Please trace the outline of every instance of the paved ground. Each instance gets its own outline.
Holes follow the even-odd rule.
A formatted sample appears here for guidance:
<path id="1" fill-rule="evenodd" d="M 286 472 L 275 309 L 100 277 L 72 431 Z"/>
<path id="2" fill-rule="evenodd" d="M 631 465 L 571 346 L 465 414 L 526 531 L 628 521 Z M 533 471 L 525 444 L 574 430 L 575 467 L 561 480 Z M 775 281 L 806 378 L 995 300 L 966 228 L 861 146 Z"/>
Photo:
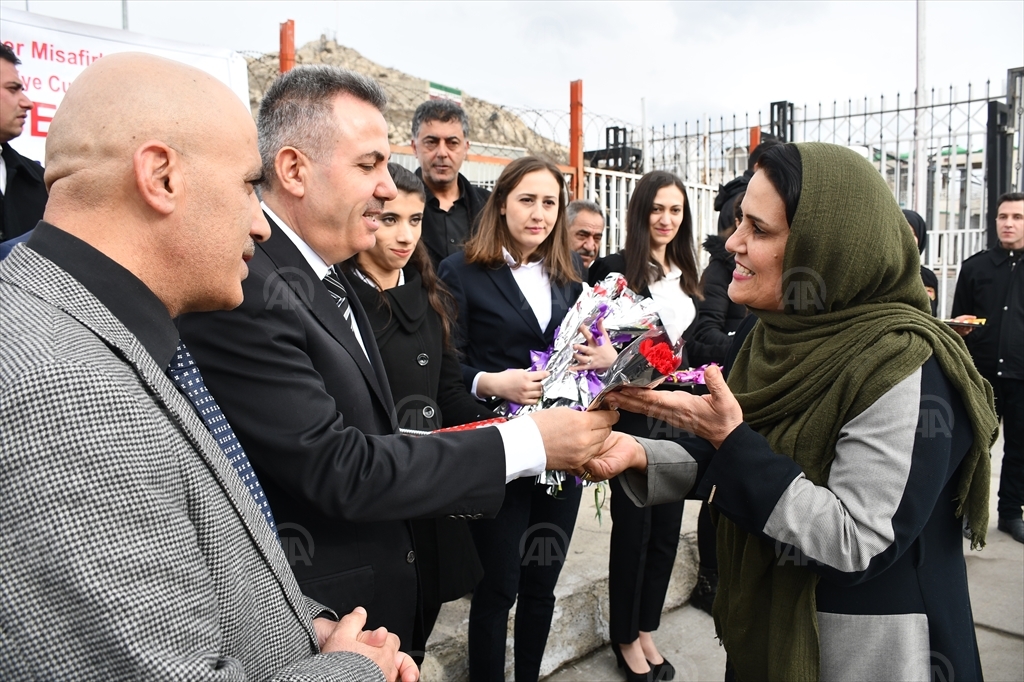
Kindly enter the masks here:
<path id="1" fill-rule="evenodd" d="M 1024 682 L 1024 546 L 996 529 L 996 492 L 998 488 L 1002 448 L 1001 439 L 994 447 L 991 506 L 991 524 L 986 548 L 980 552 L 971 552 L 965 540 L 965 552 L 973 610 L 984 675 L 987 682 Z M 666 614 L 655 637 L 663 654 L 677 669 L 676 679 L 681 682 L 722 680 L 725 655 L 714 636 L 712 619 L 701 611 L 686 605 Z M 615 659 L 607 645 L 588 656 L 566 665 L 547 678 L 547 682 L 595 682 L 624 680 L 624 675 L 615 667 Z M 684 533 L 697 514 L 688 502 L 684 518 Z M 933 682 L 955 682 L 955 678 L 936 669 Z"/>

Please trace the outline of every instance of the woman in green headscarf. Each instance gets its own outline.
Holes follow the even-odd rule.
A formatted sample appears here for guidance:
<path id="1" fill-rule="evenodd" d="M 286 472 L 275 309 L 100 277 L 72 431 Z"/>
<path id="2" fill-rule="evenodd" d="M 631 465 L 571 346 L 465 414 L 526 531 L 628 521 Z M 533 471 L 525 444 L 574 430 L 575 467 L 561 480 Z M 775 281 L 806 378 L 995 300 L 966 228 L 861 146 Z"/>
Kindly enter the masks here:
<path id="1" fill-rule="evenodd" d="M 920 284 L 918 252 L 898 205 L 877 169 L 853 151 L 829 144 L 780 145 L 764 154 L 743 201 L 743 222 L 726 246 L 737 258 L 729 298 L 750 308 L 757 321 L 747 326 L 725 382 L 717 369 L 706 372 L 710 395 L 699 397 L 677 392 L 625 391 L 610 401 L 621 409 L 656 416 L 698 436 L 679 438 L 677 447 L 618 439 L 604 459 L 593 460 L 584 474 L 599 479 L 628 464 L 645 472 L 628 471 L 621 480 L 637 504 L 656 504 L 694 491 L 717 512 L 720 587 L 712 612 L 730 663 L 729 677 L 740 680 L 929 679 L 935 667 L 950 680 L 981 679 L 960 531 L 968 529 L 974 547 L 982 546 L 988 522 L 989 452 L 996 426 L 991 387 L 978 375 L 960 338 L 930 315 L 930 304 Z"/>

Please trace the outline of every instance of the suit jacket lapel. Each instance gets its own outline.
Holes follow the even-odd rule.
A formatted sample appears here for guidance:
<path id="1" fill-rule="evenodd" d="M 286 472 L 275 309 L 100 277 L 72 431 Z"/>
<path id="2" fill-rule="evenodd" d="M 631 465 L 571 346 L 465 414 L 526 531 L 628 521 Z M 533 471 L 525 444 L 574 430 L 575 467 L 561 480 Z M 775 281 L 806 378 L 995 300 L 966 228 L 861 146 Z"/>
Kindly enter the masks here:
<path id="1" fill-rule="evenodd" d="M 132 367 L 153 396 L 179 425 L 189 442 L 202 459 L 238 513 L 252 538 L 283 587 L 293 609 L 304 624 L 309 616 L 305 600 L 298 587 L 284 553 L 266 521 L 254 504 L 248 491 L 189 401 L 182 395 L 133 334 L 98 300 L 74 278 L 48 260 L 28 249 L 22 249 L 20 257 L 14 258 L 5 272 L 6 278 L 64 312 L 92 331 L 120 357 Z"/>
<path id="2" fill-rule="evenodd" d="M 515 280 L 510 269 L 506 264 L 497 269 L 487 268 L 485 270 L 497 288 L 506 299 L 512 308 L 516 310 L 530 329 L 536 334 L 542 345 L 545 338 L 535 314 Z"/>
<path id="3" fill-rule="evenodd" d="M 349 294 L 348 299 L 363 338 L 366 349 L 365 354 L 350 325 L 341 314 L 334 299 L 295 245 L 268 214 L 267 220 L 271 227 L 272 234 L 270 239 L 257 245 L 274 262 L 276 275 L 287 282 L 299 301 L 307 307 L 321 324 L 352 358 L 395 426 L 393 401 L 376 345 L 370 330 L 367 316 L 344 275 L 339 276 Z M 366 355 L 376 362 L 376 367 L 372 366 Z"/>

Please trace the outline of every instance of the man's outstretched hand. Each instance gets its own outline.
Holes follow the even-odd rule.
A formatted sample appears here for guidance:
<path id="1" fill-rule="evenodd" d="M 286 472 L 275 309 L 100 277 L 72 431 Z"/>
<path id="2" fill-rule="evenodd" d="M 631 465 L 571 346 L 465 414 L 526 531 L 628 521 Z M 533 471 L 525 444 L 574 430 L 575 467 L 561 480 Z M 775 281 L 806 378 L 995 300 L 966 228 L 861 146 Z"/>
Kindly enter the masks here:
<path id="1" fill-rule="evenodd" d="M 611 433 L 611 426 L 618 421 L 618 414 L 608 411 L 583 412 L 564 407 L 535 411 L 528 418 L 533 419 L 541 434 L 547 457 L 547 469 L 555 470 L 574 471 L 579 470 L 588 461 L 604 449 L 605 441 Z"/>
<path id="2" fill-rule="evenodd" d="M 338 623 L 322 618 L 314 619 L 313 624 L 323 653 L 346 651 L 362 654 L 373 661 L 382 671 L 388 682 L 416 682 L 419 678 L 419 669 L 408 655 L 399 651 L 399 638 L 382 627 L 372 631 L 363 631 L 366 621 L 366 611 L 361 607 L 357 607 L 353 612 L 345 616 Z"/>

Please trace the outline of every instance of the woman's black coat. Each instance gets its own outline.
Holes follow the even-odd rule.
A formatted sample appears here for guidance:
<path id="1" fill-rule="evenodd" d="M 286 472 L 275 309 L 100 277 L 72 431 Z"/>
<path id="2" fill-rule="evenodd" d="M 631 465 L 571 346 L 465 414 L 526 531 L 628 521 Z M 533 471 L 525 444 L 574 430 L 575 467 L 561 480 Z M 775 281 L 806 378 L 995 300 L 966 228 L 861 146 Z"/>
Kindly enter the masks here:
<path id="1" fill-rule="evenodd" d="M 443 349 L 441 320 L 429 303 L 419 272 L 412 265 L 404 268 L 405 284 L 382 293 L 353 274 L 349 280 L 371 323 L 395 402 L 399 427 L 427 431 L 492 418 L 496 416 L 471 397 L 463 387 L 459 362 L 453 351 Z M 436 603 L 454 600 L 471 591 L 483 574 L 466 522 L 462 519 L 442 518 L 413 521 L 422 595 L 425 602 Z"/>

